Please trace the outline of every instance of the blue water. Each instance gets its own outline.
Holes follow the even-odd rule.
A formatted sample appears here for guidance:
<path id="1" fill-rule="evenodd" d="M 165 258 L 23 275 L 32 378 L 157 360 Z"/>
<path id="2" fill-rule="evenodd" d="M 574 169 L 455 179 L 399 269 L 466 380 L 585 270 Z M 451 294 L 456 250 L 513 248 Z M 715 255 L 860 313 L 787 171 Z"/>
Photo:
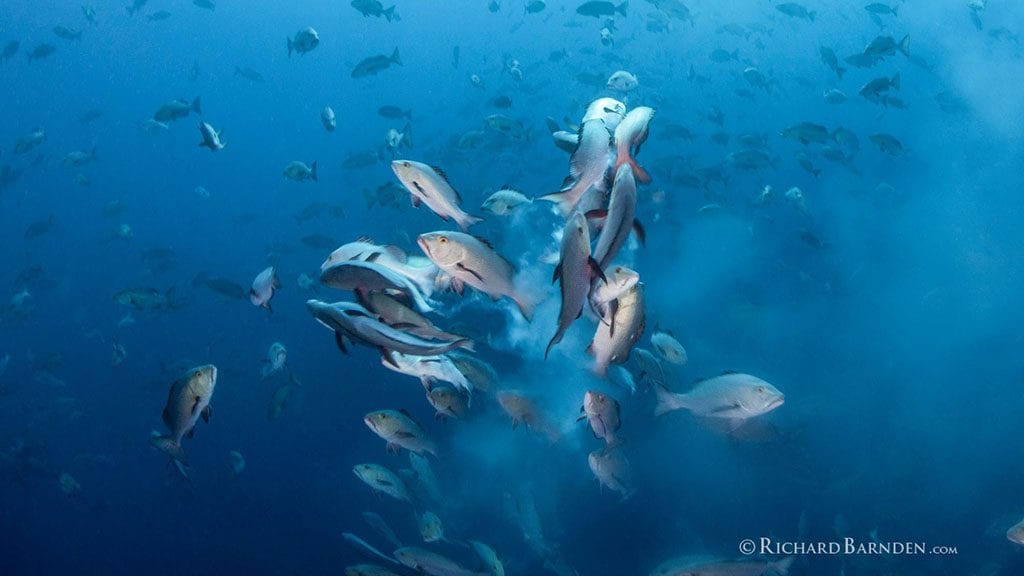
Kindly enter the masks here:
<path id="1" fill-rule="evenodd" d="M 0 188 L 0 358 L 11 356 L 0 378 L 0 574 L 336 574 L 367 559 L 341 537 L 351 531 L 389 554 L 393 548 L 360 518 L 364 509 L 381 513 L 404 543 L 434 550 L 480 570 L 463 540 L 480 539 L 495 548 L 508 574 L 550 574 L 507 502 L 533 498 L 551 552 L 582 575 L 649 574 L 662 560 L 689 553 L 737 559 L 740 540 L 923 542 L 957 548 L 955 554 L 801 556 L 790 574 L 1023 574 L 1024 560 L 1004 532 L 1024 515 L 1020 429 L 1024 311 L 1021 301 L 1024 78 L 1018 5 L 995 1 L 979 12 L 980 30 L 963 2 L 907 2 L 875 24 L 863 7 L 807 0 L 814 22 L 785 16 L 768 2 L 689 2 L 693 22 L 672 19 L 669 32 L 645 29 L 655 5 L 636 0 L 614 22 L 614 45 L 599 42 L 604 20 L 576 15 L 577 2 L 552 2 L 539 14 L 524 14 L 523 1 L 438 3 L 399 1 L 400 20 L 364 17 L 344 1 L 220 2 L 212 12 L 182 1 L 153 0 L 131 17 L 120 0 L 95 2 L 97 24 L 86 22 L 78 4 L 7 1 L 0 11 L 0 44 L 20 40 L 19 52 L 4 62 L 0 165 L 23 173 Z M 656 328 L 668 330 L 687 348 L 689 363 L 665 368 L 674 391 L 729 369 L 756 374 L 786 393 L 785 405 L 759 418 L 756 437 L 728 436 L 681 411 L 654 418 L 654 394 L 643 384 L 635 395 L 591 374 L 585 349 L 596 323 L 589 316 L 577 321 L 546 362 L 542 352 L 556 325 L 558 290 L 547 286 L 561 218 L 540 200 L 507 218 L 489 215 L 472 233 L 491 240 L 543 302 L 529 325 L 507 304 L 476 295 L 443 295 L 439 325 L 468 333 L 499 374 L 498 388 L 529 392 L 563 434 L 556 444 L 511 422 L 488 394 L 478 393 L 465 420 L 437 422 L 417 380 L 381 368 L 378 353 L 358 346 L 346 357 L 305 309 L 306 299 L 347 300 L 343 291 L 299 288 L 299 274 L 313 276 L 330 250 L 302 243 L 316 233 L 335 246 L 364 236 L 418 254 L 416 235 L 450 227 L 425 208 L 367 206 L 363 192 L 394 181 L 383 136 L 406 122 L 376 114 L 384 103 L 412 110 L 413 146 L 399 155 L 443 167 L 472 214 L 491 191 L 510 184 L 533 196 L 556 191 L 567 172 L 567 154 L 552 146 L 544 118 L 577 123 L 591 99 L 617 94 L 578 81 L 580 72 L 604 78 L 622 68 L 640 78 L 627 103 L 658 110 L 638 159 L 655 178 L 638 192 L 647 245 L 628 245 L 619 260 L 642 273 L 648 322 L 642 348 Z M 406 408 L 440 446 L 433 464 L 445 501 L 434 506 L 452 543 L 431 546 L 419 540 L 412 506 L 374 493 L 350 471 L 361 461 L 408 468 L 406 453 L 391 454 L 360 420 L 381 408 Z M 220 368 L 211 421 L 183 443 L 192 465 L 188 482 L 146 440 L 160 422 L 169 386 L 183 370 L 207 362 Z M 636 493 L 627 499 L 597 484 L 586 457 L 602 445 L 576 417 L 587 388 L 617 397 Z M 153 134 L 138 127 L 166 101 L 197 98 L 228 146 L 215 153 L 200 147 L 195 115 Z M 820 147 L 781 138 L 781 131 L 802 121 L 854 131 L 861 147 L 847 167 L 825 160 Z M 269 264 L 283 281 L 270 313 L 207 289 L 202 279 L 221 277 L 245 288 Z M 866 70 L 842 63 L 879 35 L 909 36 L 912 59 L 899 53 Z M 745 133 L 763 134 L 775 166 L 743 172 L 724 161 Z M 904 109 L 874 104 L 856 94 L 867 81 L 899 72 Z M 129 287 L 170 291 L 174 310 L 137 311 L 113 297 Z M 399 47 L 403 63 L 366 78 L 350 77 L 356 62 Z M 310 54 L 287 56 L 285 38 L 308 26 L 316 27 L 322 43 Z M 262 380 L 261 363 L 275 340 L 289 349 L 286 372 Z M 319 161 L 319 183 L 288 181 L 281 171 L 292 160 Z M 500 113 L 523 122 L 525 135 L 507 139 L 486 126 L 485 117 Z M 267 418 L 271 397 L 292 375 L 301 382 L 277 418 Z M 721 164 L 728 179 L 688 186 L 683 175 Z M 906 153 L 888 156 L 868 139 L 880 131 L 897 136 Z M 46 140 L 28 154 L 14 154 L 14 141 L 40 127 Z M 66 153 L 96 146 L 97 160 L 78 167 L 61 166 Z M 846 71 L 841 79 L 820 61 L 819 46 L 833 47 Z M 772 80 L 770 93 L 749 85 L 741 73 L 752 65 Z M 316 202 L 344 208 L 299 223 L 295 216 Z M 344 159 L 367 150 L 380 155 L 370 166 L 345 168 Z M 337 132 L 323 130 L 318 113 L 329 104 L 338 114 Z M 457 139 L 472 129 L 486 132 L 478 148 L 460 149 Z M 244 455 L 248 467 L 236 476 L 226 463 L 232 449 Z M 834 106 L 821 98 L 827 88 L 841 89 L 850 100 Z M 56 53 L 29 63 L 26 53 L 44 42 Z M 738 50 L 738 61 L 712 62 L 714 49 Z M 58 38 L 56 24 L 83 31 L 80 41 Z M 688 127 L 694 140 L 666 136 L 670 124 Z M 233 74 L 236 66 L 260 71 L 263 84 Z M 784 196 L 794 185 L 804 193 L 802 210 Z M 25 231 L 52 216 L 52 227 L 35 237 Z M 821 176 L 802 170 L 797 154 L 806 153 Z M 144 256 L 154 249 L 172 249 L 169 262 Z M 520 61 L 521 82 L 506 72 L 508 59 Z M 714 104 L 725 116 L 721 128 L 707 119 Z M 506 111 L 488 103 L 501 94 L 514 102 Z M 755 202 L 767 184 L 775 194 L 766 206 Z M 745 27 L 742 37 L 718 29 L 729 22 Z M 111 237 L 122 223 L 131 227 L 130 239 Z M 939 93 L 957 102 L 956 110 L 942 110 Z M 160 9 L 173 13 L 164 22 L 145 19 Z M 123 363 L 111 362 L 115 344 L 127 352 Z M 86 124 L 78 118 L 93 108 L 103 115 Z M 62 473 L 79 484 L 65 494 Z"/>

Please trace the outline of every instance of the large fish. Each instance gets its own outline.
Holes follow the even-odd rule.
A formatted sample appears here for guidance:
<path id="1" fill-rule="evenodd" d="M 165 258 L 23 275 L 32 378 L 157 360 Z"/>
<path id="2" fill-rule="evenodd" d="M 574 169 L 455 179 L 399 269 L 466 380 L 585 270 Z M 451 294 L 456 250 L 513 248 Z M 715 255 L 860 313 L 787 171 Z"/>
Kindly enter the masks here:
<path id="1" fill-rule="evenodd" d="M 393 451 L 402 448 L 418 453 L 427 452 L 436 456 L 437 452 L 435 443 L 426 437 L 426 433 L 409 415 L 405 410 L 381 410 L 368 413 L 364 418 L 365 424 L 376 434 L 387 442 L 388 450 Z"/>
<path id="2" fill-rule="evenodd" d="M 334 264 L 348 260 L 355 260 L 372 262 L 390 269 L 405 277 L 415 284 L 425 298 L 429 298 L 434 290 L 438 269 L 429 259 L 421 256 L 409 256 L 401 248 L 391 245 L 378 245 L 366 240 L 360 240 L 342 245 L 334 250 L 320 267 L 322 271 Z"/>
<path id="3" fill-rule="evenodd" d="M 614 136 L 614 141 L 616 149 L 616 158 L 613 170 L 617 172 L 622 165 L 628 164 L 632 167 L 636 180 L 641 183 L 649 183 L 651 179 L 650 175 L 637 163 L 635 157 L 639 152 L 642 145 L 647 139 L 649 132 L 649 123 L 655 112 L 652 108 L 641 106 L 629 111 L 615 129 Z"/>
<path id="4" fill-rule="evenodd" d="M 461 294 L 463 285 L 468 285 L 486 294 L 495 300 L 503 296 L 512 299 L 527 320 L 531 318 L 535 304 L 519 292 L 514 285 L 515 270 L 511 264 L 496 252 L 490 244 L 473 236 L 464 233 L 445 231 L 438 231 L 419 235 L 418 244 L 429 259 L 452 278 L 452 287 Z"/>
<path id="5" fill-rule="evenodd" d="M 326 327 L 335 332 L 336 343 L 343 352 L 347 352 L 344 343 L 345 337 L 364 345 L 380 349 L 386 358 L 390 357 L 390 351 L 421 356 L 432 356 L 445 353 L 457 348 L 472 349 L 472 342 L 465 338 L 453 341 L 431 341 L 399 330 L 380 321 L 364 308 L 356 304 L 343 302 L 331 304 L 316 300 L 310 300 L 305 304 L 314 318 Z"/>
<path id="6" fill-rule="evenodd" d="M 217 368 L 211 364 L 194 368 L 171 384 L 168 399 L 162 414 L 162 420 L 171 433 L 165 435 L 155 436 L 149 440 L 151 444 L 172 458 L 182 473 L 187 475 L 187 459 L 181 444 L 182 437 L 192 437 L 195 426 L 200 418 L 208 422 L 211 414 L 210 402 L 217 382 Z"/>
<path id="7" fill-rule="evenodd" d="M 727 373 L 722 375 L 698 382 L 692 390 L 686 393 L 673 393 L 660 386 L 655 387 L 658 401 L 655 411 L 656 416 L 679 409 L 687 409 L 697 416 L 726 419 L 734 423 L 733 430 L 746 420 L 770 412 L 784 403 L 784 395 L 777 389 L 766 381 L 751 375 L 739 373 Z"/>
<path id="8" fill-rule="evenodd" d="M 410 355 L 394 352 L 387 358 L 382 359 L 382 363 L 388 368 L 400 373 L 415 377 L 419 379 L 427 392 L 432 390 L 434 383 L 439 381 L 449 383 L 467 392 L 472 392 L 472 386 L 450 358 L 444 355 L 422 356 Z"/>
<path id="9" fill-rule="evenodd" d="M 617 444 L 618 440 L 616 433 L 621 427 L 620 406 L 617 400 L 605 394 L 588 390 L 585 394 L 580 419 L 586 419 L 596 438 L 605 440 L 608 445 Z"/>
<path id="10" fill-rule="evenodd" d="M 453 219 L 463 231 L 483 219 L 466 214 L 460 207 L 462 201 L 461 196 L 453 188 L 444 172 L 439 169 L 419 162 L 407 160 L 394 160 L 391 165 L 395 174 L 411 195 L 413 207 L 417 207 L 422 203 L 444 220 Z"/>
<path id="11" fill-rule="evenodd" d="M 389 291 L 393 293 L 401 293 L 414 303 L 419 310 L 426 312 L 434 310 L 421 291 L 418 285 L 413 283 L 408 277 L 404 276 L 390 268 L 372 261 L 350 260 L 344 260 L 322 270 L 320 278 L 321 283 L 332 288 L 366 293 L 374 291 Z"/>
<path id="12" fill-rule="evenodd" d="M 578 145 L 570 160 L 570 177 L 571 183 L 558 192 L 541 196 L 540 199 L 556 203 L 564 216 L 569 215 L 586 192 L 593 187 L 602 192 L 606 186 L 605 180 L 609 165 L 611 151 L 612 134 L 604 121 L 595 119 L 584 122 L 579 131 Z"/>
<path id="13" fill-rule="evenodd" d="M 577 213 L 565 224 L 561 245 L 560 260 L 554 271 L 552 281 L 560 281 L 561 307 L 556 334 L 550 340 L 545 352 L 545 359 L 554 345 L 560 342 L 568 328 L 582 313 L 594 278 L 600 278 L 607 282 L 599 264 L 591 255 L 589 227 L 583 214 Z"/>
<path id="14" fill-rule="evenodd" d="M 609 365 L 626 363 L 633 348 L 642 336 L 646 321 L 642 286 L 638 284 L 618 298 L 616 307 L 609 310 L 598 325 L 595 335 L 586 351 L 595 357 L 594 373 L 605 377 Z"/>
<path id="15" fill-rule="evenodd" d="M 617 169 L 607 209 L 590 210 L 587 214 L 587 218 L 602 218 L 604 222 L 592 255 L 602 270 L 608 267 L 626 241 L 631 230 L 635 230 L 640 243 L 645 243 L 645 231 L 635 216 L 636 210 L 636 184 L 631 164 L 623 164 Z"/>
<path id="16" fill-rule="evenodd" d="M 430 320 L 386 293 L 380 292 L 374 292 L 368 293 L 358 292 L 359 303 L 372 313 L 377 315 L 379 319 L 391 326 L 407 333 L 416 335 L 428 339 L 449 341 L 464 340 L 463 336 L 446 332 L 435 326 Z"/>

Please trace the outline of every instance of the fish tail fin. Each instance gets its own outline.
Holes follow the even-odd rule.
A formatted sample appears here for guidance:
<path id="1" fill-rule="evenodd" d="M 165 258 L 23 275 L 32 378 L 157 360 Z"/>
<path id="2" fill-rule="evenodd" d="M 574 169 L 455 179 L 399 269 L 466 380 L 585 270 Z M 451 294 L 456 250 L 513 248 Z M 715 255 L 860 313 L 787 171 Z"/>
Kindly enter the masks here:
<path id="1" fill-rule="evenodd" d="M 537 197 L 537 199 L 555 203 L 558 207 L 563 216 L 567 216 L 575 206 L 575 202 L 572 201 L 571 191 L 562 191 L 548 194 Z"/>
<path id="2" fill-rule="evenodd" d="M 545 352 L 544 359 L 547 359 L 551 349 L 557 344 L 561 341 L 565 331 L 560 326 L 556 334 L 552 337 L 547 346 Z"/>
<path id="3" fill-rule="evenodd" d="M 624 17 L 628 17 L 627 12 L 628 4 L 629 4 L 628 0 L 621 2 L 621 4 L 615 8 L 615 11 L 619 13 Z"/>
<path id="4" fill-rule="evenodd" d="M 900 41 L 898 46 L 898 50 L 904 54 L 905 56 L 909 57 L 909 35 L 905 35 Z"/>
<path id="5" fill-rule="evenodd" d="M 655 389 L 657 400 L 657 404 L 655 410 L 655 417 L 684 407 L 683 396 L 682 394 L 673 393 L 661 384 L 656 384 Z"/>
<path id="6" fill-rule="evenodd" d="M 318 168 L 317 161 L 313 161 L 311 164 L 311 178 L 314 182 L 318 182 L 318 171 L 317 173 Z"/>
<path id="7" fill-rule="evenodd" d="M 780 576 L 788 576 L 789 571 L 796 558 L 795 556 L 789 556 L 772 564 L 772 571 Z"/>
<path id="8" fill-rule="evenodd" d="M 482 221 L 482 218 L 467 214 L 456 219 L 457 223 L 462 230 L 465 231 L 471 226 Z"/>
<path id="9" fill-rule="evenodd" d="M 150 444 L 155 448 L 168 455 L 174 461 L 181 464 L 187 469 L 188 464 L 186 455 L 179 441 L 170 436 L 164 435 L 159 436 L 155 436 L 150 439 Z"/>
<path id="10" fill-rule="evenodd" d="M 382 12 L 388 22 L 392 21 L 394 17 L 395 7 L 393 4 L 392 6 L 386 9 Z"/>
<path id="11" fill-rule="evenodd" d="M 391 62 L 398 65 L 403 65 L 401 58 L 400 57 L 399 50 L 396 46 L 390 58 Z"/>
<path id="12" fill-rule="evenodd" d="M 197 96 L 193 101 L 191 105 L 191 109 L 198 115 L 202 116 L 201 101 L 201 97 Z"/>

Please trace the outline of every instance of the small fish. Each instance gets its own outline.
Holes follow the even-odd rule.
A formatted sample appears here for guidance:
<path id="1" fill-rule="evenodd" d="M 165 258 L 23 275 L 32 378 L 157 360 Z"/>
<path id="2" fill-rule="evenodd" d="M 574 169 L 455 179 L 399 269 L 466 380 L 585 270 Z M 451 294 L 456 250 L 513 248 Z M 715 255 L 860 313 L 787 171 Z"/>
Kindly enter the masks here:
<path id="1" fill-rule="evenodd" d="M 82 35 L 82 31 L 73 30 L 64 26 L 59 25 L 53 28 L 54 34 L 63 39 L 68 40 L 80 40 Z"/>
<path id="2" fill-rule="evenodd" d="M 400 500 L 411 502 L 412 500 L 409 490 L 402 479 L 389 469 L 383 466 L 375 464 L 358 464 L 353 467 L 354 474 L 375 491 L 386 494 Z"/>
<path id="3" fill-rule="evenodd" d="M 838 59 L 834 51 L 828 47 L 822 46 L 819 48 L 819 52 L 822 62 L 825 63 L 836 75 L 841 80 L 846 70 L 839 65 Z"/>
<path id="4" fill-rule="evenodd" d="M 317 166 L 317 162 L 313 161 L 308 165 L 300 161 L 292 161 L 287 165 L 283 171 L 283 175 L 292 181 L 299 182 L 310 180 L 314 182 L 318 182 Z"/>
<path id="5" fill-rule="evenodd" d="M 201 100 L 198 96 L 190 103 L 185 100 L 174 100 L 161 106 L 153 116 L 153 119 L 158 122 L 167 123 L 187 117 L 191 112 L 202 116 Z"/>
<path id="6" fill-rule="evenodd" d="M 322 109 L 320 116 L 321 122 L 325 130 L 329 132 L 334 132 L 336 128 L 336 115 L 334 111 L 330 106 L 327 106 Z"/>
<path id="7" fill-rule="evenodd" d="M 46 138 L 46 132 L 42 128 L 38 128 L 20 137 L 15 141 L 14 152 L 17 155 L 22 155 L 27 153 L 36 148 L 44 142 Z"/>
<path id="8" fill-rule="evenodd" d="M 412 110 L 404 110 L 397 106 L 391 105 L 385 105 L 378 108 L 378 114 L 383 117 L 391 119 L 397 119 L 406 118 L 411 119 L 412 114 Z"/>
<path id="9" fill-rule="evenodd" d="M 254 280 L 249 293 L 250 300 L 254 306 L 265 308 L 268 312 L 272 312 L 272 308 L 270 303 L 276 291 L 281 285 L 276 273 L 275 267 L 270 266 L 258 274 Z"/>
<path id="10" fill-rule="evenodd" d="M 268 353 L 268 358 L 264 362 L 261 372 L 262 378 L 265 379 L 269 376 L 283 369 L 287 361 L 287 351 L 284 345 L 279 342 L 274 342 L 270 347 Z"/>
<path id="11" fill-rule="evenodd" d="M 621 444 L 613 444 L 592 452 L 588 455 L 588 462 L 593 473 L 602 486 L 620 493 L 624 499 L 629 498 L 636 490 L 632 482 L 631 465 L 626 457 Z"/>
<path id="12" fill-rule="evenodd" d="M 36 221 L 27 226 L 23 234 L 23 238 L 26 240 L 32 240 L 45 234 L 52 230 L 56 223 L 56 218 L 51 214 L 47 219 Z"/>
<path id="13" fill-rule="evenodd" d="M 455 191 L 444 172 L 437 168 L 419 162 L 407 160 L 396 160 L 391 163 L 392 169 L 400 181 L 410 193 L 413 205 L 417 207 L 422 203 L 444 220 L 453 219 L 462 230 L 466 230 L 472 225 L 482 220 L 466 213 L 460 208 L 462 200 L 460 195 Z"/>
<path id="14" fill-rule="evenodd" d="M 163 21 L 169 19 L 173 14 L 165 10 L 161 10 L 147 16 L 147 20 L 152 22 L 159 21 Z"/>
<path id="15" fill-rule="evenodd" d="M 437 452 L 436 444 L 427 438 L 422 428 L 403 410 L 381 410 L 368 413 L 364 418 L 364 423 L 377 435 L 387 442 L 389 451 L 397 451 L 399 447 L 418 453 L 427 452 L 436 456 Z"/>
<path id="16" fill-rule="evenodd" d="M 320 42 L 319 36 L 316 30 L 311 27 L 309 27 L 297 32 L 293 38 L 287 38 L 287 45 L 289 59 L 294 51 L 303 56 L 316 48 Z"/>
<path id="17" fill-rule="evenodd" d="M 43 43 L 37 46 L 27 54 L 28 63 L 30 63 L 34 60 L 38 60 L 49 57 L 56 52 L 56 47 L 52 45 Z"/>
<path id="18" fill-rule="evenodd" d="M 531 14 L 535 14 L 543 11 L 546 7 L 546 2 L 543 0 L 528 0 L 526 4 L 524 12 Z"/>
<path id="19" fill-rule="evenodd" d="M 133 15 L 138 12 L 147 4 L 148 0 L 133 0 L 132 4 L 127 7 L 127 11 L 129 15 Z"/>
<path id="20" fill-rule="evenodd" d="M 61 165 L 66 168 L 78 167 L 93 161 L 97 159 L 96 152 L 97 148 L 94 145 L 91 150 L 87 151 L 83 150 L 78 150 L 70 152 L 61 160 Z"/>
<path id="21" fill-rule="evenodd" d="M 816 13 L 817 12 L 809 10 L 802 5 L 797 3 L 788 2 L 774 6 L 778 11 L 788 16 L 801 19 L 805 19 L 811 22 L 815 21 Z"/>
<path id="22" fill-rule="evenodd" d="M 235 76 L 240 76 L 245 79 L 257 83 L 264 83 L 265 81 L 263 74 L 256 70 L 248 67 L 240 67 L 236 66 L 234 72 Z"/>
<path id="23" fill-rule="evenodd" d="M 670 332 L 660 330 L 656 330 L 651 337 L 651 345 L 662 359 L 673 364 L 680 365 L 685 365 L 688 360 L 687 353 L 683 347 Z"/>
<path id="24" fill-rule="evenodd" d="M 382 55 L 378 55 L 365 58 L 357 64 L 351 73 L 351 77 L 356 78 L 360 78 L 376 74 L 388 68 L 393 64 L 398 65 L 402 65 L 398 48 L 395 48 L 393 52 L 390 56 Z"/>
<path id="25" fill-rule="evenodd" d="M 869 135 L 869 140 L 873 143 L 884 153 L 894 156 L 901 156 L 904 151 L 903 145 L 896 137 L 886 133 L 877 133 Z"/>
<path id="26" fill-rule="evenodd" d="M 837 89 L 827 89 L 822 96 L 825 103 L 834 105 L 844 103 L 848 98 L 845 93 Z"/>
<path id="27" fill-rule="evenodd" d="M 193 0 L 193 4 L 198 7 L 210 10 L 214 10 L 216 6 L 215 0 Z"/>
<path id="28" fill-rule="evenodd" d="M 230 451 L 228 455 L 228 465 L 232 472 L 236 477 L 244 471 L 246 467 L 246 463 L 242 454 L 237 451 Z"/>
<path id="29" fill-rule="evenodd" d="M 606 85 L 607 89 L 625 93 L 629 92 L 637 88 L 639 84 L 638 78 L 631 73 L 623 70 L 619 70 L 612 74 L 607 80 Z"/>
<path id="30" fill-rule="evenodd" d="M 217 151 L 223 149 L 227 144 L 221 140 L 221 135 L 222 131 L 217 131 L 208 123 L 204 121 L 200 121 L 199 128 L 202 140 L 198 145 L 202 147 L 206 147 L 213 151 Z"/>
<path id="31" fill-rule="evenodd" d="M 584 396 L 584 402 L 580 409 L 582 415 L 579 420 L 586 419 L 596 439 L 604 439 L 608 445 L 618 444 L 616 433 L 621 427 L 620 408 L 618 401 L 607 395 L 593 391 L 587 391 Z"/>
<path id="32" fill-rule="evenodd" d="M 465 416 L 468 411 L 468 398 L 466 394 L 455 388 L 447 386 L 437 386 L 432 388 L 427 393 L 428 402 L 433 406 L 436 411 L 436 418 L 460 418 Z"/>
<path id="33" fill-rule="evenodd" d="M 444 541 L 444 530 L 442 521 L 436 514 L 428 510 L 417 515 L 417 524 L 421 537 L 424 542 L 429 543 Z"/>
<path id="34" fill-rule="evenodd" d="M 517 208 L 526 204 L 533 204 L 533 198 L 527 198 L 522 192 L 506 186 L 492 194 L 484 201 L 481 207 L 482 210 L 498 216 L 508 216 Z"/>
<path id="35" fill-rule="evenodd" d="M 474 540 L 467 541 L 472 547 L 491 576 L 505 576 L 504 566 L 494 550 L 488 545 L 482 542 Z"/>
<path id="36" fill-rule="evenodd" d="M 379 0 L 352 0 L 350 4 L 365 17 L 373 16 L 376 17 L 383 17 L 389 22 L 402 19 L 395 13 L 395 6 L 393 5 L 385 9 Z"/>
<path id="37" fill-rule="evenodd" d="M 587 16 L 598 17 L 613 16 L 617 13 L 624 17 L 627 17 L 628 0 L 623 2 L 617 6 L 611 2 L 599 0 L 593 0 L 584 3 L 577 7 L 576 13 L 582 15 Z"/>
<path id="38" fill-rule="evenodd" d="M 20 46 L 20 42 L 16 40 L 7 43 L 4 47 L 2 51 L 0 51 L 0 63 L 8 60 L 15 56 L 19 50 Z"/>

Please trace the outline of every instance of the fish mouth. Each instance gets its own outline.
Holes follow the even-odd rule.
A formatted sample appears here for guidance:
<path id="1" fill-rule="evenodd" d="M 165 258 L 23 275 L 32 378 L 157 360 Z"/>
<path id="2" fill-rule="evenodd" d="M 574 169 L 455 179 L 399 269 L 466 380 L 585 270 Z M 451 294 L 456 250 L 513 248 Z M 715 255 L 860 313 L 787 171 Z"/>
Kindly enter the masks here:
<path id="1" fill-rule="evenodd" d="M 780 395 L 772 400 L 767 406 L 765 411 L 770 411 L 775 409 L 784 404 L 785 400 L 784 396 Z"/>
<path id="2" fill-rule="evenodd" d="M 368 414 L 363 420 L 366 425 L 372 430 L 377 433 L 377 428 L 376 423 Z"/>
<path id="3" fill-rule="evenodd" d="M 417 238 L 417 243 L 420 247 L 423 252 L 429 257 L 431 257 L 431 253 L 430 248 L 424 237 L 421 236 Z"/>

